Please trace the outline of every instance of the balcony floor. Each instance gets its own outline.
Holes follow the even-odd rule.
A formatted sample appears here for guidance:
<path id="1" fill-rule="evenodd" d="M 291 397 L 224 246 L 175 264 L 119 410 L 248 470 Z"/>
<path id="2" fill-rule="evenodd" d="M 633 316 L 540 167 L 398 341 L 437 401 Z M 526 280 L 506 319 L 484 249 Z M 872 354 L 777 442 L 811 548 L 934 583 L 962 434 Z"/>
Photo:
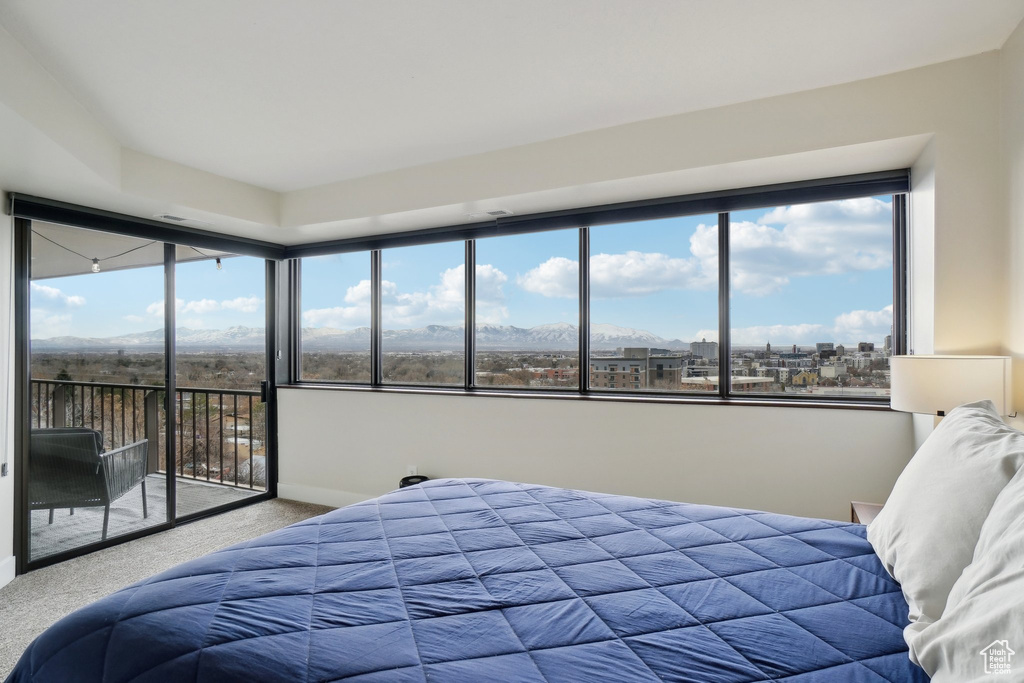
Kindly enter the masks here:
<path id="1" fill-rule="evenodd" d="M 75 508 L 74 516 L 67 508 L 55 510 L 53 524 L 48 524 L 49 510 L 36 510 L 31 512 L 31 538 L 30 559 L 34 561 L 59 553 L 82 547 L 102 540 L 103 507 Z M 108 529 L 108 539 L 154 526 L 166 522 L 166 478 L 164 474 L 151 474 L 146 478 L 148 517 L 142 518 L 142 487 L 138 486 L 111 505 Z M 178 518 L 257 495 L 264 491 L 238 488 L 180 477 L 176 481 L 176 506 Z"/>

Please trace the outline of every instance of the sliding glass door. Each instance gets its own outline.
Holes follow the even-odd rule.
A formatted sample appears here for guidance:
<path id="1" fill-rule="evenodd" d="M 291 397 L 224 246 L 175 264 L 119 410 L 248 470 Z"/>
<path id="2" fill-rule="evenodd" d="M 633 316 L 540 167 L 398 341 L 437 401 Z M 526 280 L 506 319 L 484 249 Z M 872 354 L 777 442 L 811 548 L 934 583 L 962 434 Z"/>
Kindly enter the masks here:
<path id="1" fill-rule="evenodd" d="M 168 496 L 170 481 L 166 475 L 166 362 L 164 324 L 164 272 L 162 243 L 36 222 L 31 229 L 30 333 L 30 429 L 27 477 L 28 558 L 31 563 L 162 525 L 169 521 Z"/>
<path id="2" fill-rule="evenodd" d="M 222 254 L 213 258 L 185 260 L 191 255 L 208 253 L 188 247 L 177 247 L 180 254 L 175 276 L 177 296 L 176 360 L 177 430 L 175 461 L 176 485 L 176 516 L 187 517 L 267 492 L 267 404 L 262 400 L 261 389 L 267 377 L 266 340 L 265 261 L 259 258 Z"/>
<path id="3" fill-rule="evenodd" d="M 39 221 L 19 221 L 21 239 L 28 243 L 27 296 L 22 296 L 27 343 L 23 356 L 27 377 L 20 383 L 25 420 L 20 511 L 21 549 L 29 569 L 172 526 L 177 522 L 271 496 L 272 438 L 268 398 L 267 296 L 268 262 L 260 258 Z"/>

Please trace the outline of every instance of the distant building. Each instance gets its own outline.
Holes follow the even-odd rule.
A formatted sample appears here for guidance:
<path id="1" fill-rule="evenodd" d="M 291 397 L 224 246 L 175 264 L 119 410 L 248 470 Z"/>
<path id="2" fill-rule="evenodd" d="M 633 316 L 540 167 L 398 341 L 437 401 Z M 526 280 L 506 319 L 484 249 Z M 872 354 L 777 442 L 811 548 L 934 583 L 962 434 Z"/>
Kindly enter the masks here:
<path id="1" fill-rule="evenodd" d="M 892 352 L 892 335 L 886 335 L 884 342 L 884 352 L 889 356 Z"/>
<path id="2" fill-rule="evenodd" d="M 625 389 L 639 389 L 646 388 L 647 384 L 646 377 L 647 361 L 646 357 L 641 359 L 629 359 L 619 356 L 614 357 L 591 357 L 590 362 L 590 386 L 596 388 Z"/>
<path id="3" fill-rule="evenodd" d="M 860 342 L 858 345 L 858 352 L 873 352 L 875 347 L 874 343 L 870 342 Z"/>
<path id="4" fill-rule="evenodd" d="M 680 354 L 653 355 L 648 348 L 623 348 L 623 356 L 603 357 L 592 357 L 590 364 L 590 386 L 597 388 L 622 389 L 640 389 L 651 388 L 678 389 L 687 363 L 687 358 Z"/>
<path id="5" fill-rule="evenodd" d="M 820 354 L 824 351 L 835 351 L 836 349 L 834 343 L 829 342 L 827 343 L 816 343 L 816 353 Z"/>
<path id="6" fill-rule="evenodd" d="M 819 368 L 819 374 L 822 379 L 836 379 L 848 374 L 847 365 L 837 363 L 824 365 Z"/>
<path id="7" fill-rule="evenodd" d="M 795 386 L 815 386 L 818 384 L 819 380 L 818 374 L 807 369 L 805 369 L 792 377 L 792 384 Z"/>
<path id="8" fill-rule="evenodd" d="M 718 342 L 708 342 L 705 337 L 699 342 L 690 342 L 690 351 L 692 356 L 713 359 L 718 358 Z"/>
<path id="9" fill-rule="evenodd" d="M 766 345 L 766 349 L 765 351 L 767 355 L 771 355 L 772 351 L 771 350 L 771 346 L 769 341 Z"/>
<path id="10" fill-rule="evenodd" d="M 731 391 L 736 392 L 748 392 L 763 393 L 770 390 L 770 386 L 775 382 L 774 378 L 739 376 L 733 375 L 731 379 Z M 718 389 L 719 381 L 719 376 L 709 376 L 700 378 L 683 378 L 681 387 L 685 390 L 708 391 L 714 391 Z"/>
<path id="11" fill-rule="evenodd" d="M 578 373 L 577 368 L 529 368 L 532 374 L 534 379 L 545 379 L 553 382 L 558 381 L 571 381 L 576 380 Z"/>
<path id="12" fill-rule="evenodd" d="M 846 354 L 846 350 L 844 345 L 841 344 L 836 347 L 835 352 L 836 350 L 836 356 L 840 358 L 844 356 Z"/>
<path id="13" fill-rule="evenodd" d="M 648 358 L 647 377 L 648 387 L 656 388 L 676 389 L 680 387 L 684 363 L 683 355 L 653 355 Z"/>

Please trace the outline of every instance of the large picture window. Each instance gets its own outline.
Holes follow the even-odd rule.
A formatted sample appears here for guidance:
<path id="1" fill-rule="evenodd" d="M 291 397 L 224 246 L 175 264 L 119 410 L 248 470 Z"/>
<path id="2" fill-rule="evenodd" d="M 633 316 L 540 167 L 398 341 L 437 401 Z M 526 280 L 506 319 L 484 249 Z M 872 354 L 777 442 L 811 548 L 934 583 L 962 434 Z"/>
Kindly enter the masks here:
<path id="1" fill-rule="evenodd" d="M 302 368 L 302 380 L 367 381 L 374 385 L 434 386 L 472 390 L 521 389 L 580 392 L 597 396 L 634 395 L 829 402 L 886 403 L 889 395 L 889 357 L 905 351 L 906 215 L 907 172 L 892 172 L 665 199 L 512 219 L 504 223 L 444 229 L 354 241 L 339 246 L 367 251 L 335 257 L 302 258 L 302 286 L 311 281 L 305 270 L 330 267 L 332 258 L 356 259 L 356 264 L 333 277 L 356 283 L 372 295 L 363 312 L 370 321 L 359 379 Z M 302 363 L 318 362 L 314 351 L 303 347 Z M 303 325 L 315 315 L 303 296 Z M 379 264 L 369 278 L 367 261 Z M 316 338 L 303 329 L 302 341 Z"/>
<path id="2" fill-rule="evenodd" d="M 717 213 L 590 228 L 590 387 L 595 390 L 616 390 L 714 393 L 718 382 L 718 304 Z"/>
<path id="3" fill-rule="evenodd" d="M 465 284 L 464 245 L 462 241 L 383 250 L 381 257 L 382 363 L 382 380 L 386 384 L 462 385 L 465 372 Z"/>
<path id="4" fill-rule="evenodd" d="M 764 393 L 819 397 L 883 397 L 889 394 L 889 358 L 892 353 L 893 321 L 893 203 L 891 195 L 766 208 L 730 213 L 731 355 L 733 390 L 746 391 L 750 387 Z"/>
<path id="5" fill-rule="evenodd" d="M 370 337 L 371 315 L 371 263 L 368 251 L 322 256 L 304 260 L 302 269 L 301 356 L 302 380 L 360 383 L 371 383 L 371 344 Z"/>
<path id="6" fill-rule="evenodd" d="M 578 230 L 555 231 L 477 240 L 476 248 L 476 385 L 481 386 L 529 387 L 557 389 L 576 389 L 579 385 L 579 256 Z"/>

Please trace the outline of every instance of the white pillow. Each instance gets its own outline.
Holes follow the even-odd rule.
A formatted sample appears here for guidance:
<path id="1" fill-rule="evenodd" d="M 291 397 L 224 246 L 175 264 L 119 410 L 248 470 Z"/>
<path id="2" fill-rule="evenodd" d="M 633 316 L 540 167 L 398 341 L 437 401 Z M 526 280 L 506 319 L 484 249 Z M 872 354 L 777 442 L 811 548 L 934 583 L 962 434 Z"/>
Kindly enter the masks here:
<path id="1" fill-rule="evenodd" d="M 1005 666 L 1008 670 L 996 680 L 1024 680 L 1024 470 L 1022 468 L 998 496 L 982 528 L 972 563 L 964 571 L 951 590 L 946 609 L 939 620 L 921 630 L 911 644 L 911 655 L 933 679 L 933 683 L 992 680 L 986 672 Z M 1004 661 L 994 661 L 1001 654 L 1005 657 Z"/>
<path id="2" fill-rule="evenodd" d="M 959 406 L 942 420 L 904 469 L 880 513 L 868 527 L 867 538 L 890 575 L 900 583 L 909 607 L 910 624 L 904 632 L 909 645 L 916 632 L 941 617 L 951 588 L 966 566 L 971 563 L 981 528 L 997 496 L 1024 463 L 1024 435 L 1003 423 L 990 400 Z"/>

